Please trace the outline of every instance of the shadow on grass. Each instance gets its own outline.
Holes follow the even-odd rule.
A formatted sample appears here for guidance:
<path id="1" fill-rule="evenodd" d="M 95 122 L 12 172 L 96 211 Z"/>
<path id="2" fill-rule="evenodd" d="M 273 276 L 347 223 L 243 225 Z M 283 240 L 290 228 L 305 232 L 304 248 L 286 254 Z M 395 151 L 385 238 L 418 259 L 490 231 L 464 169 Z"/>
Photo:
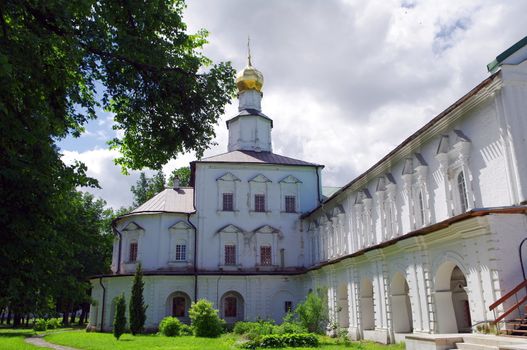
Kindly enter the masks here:
<path id="1" fill-rule="evenodd" d="M 0 337 L 4 338 L 15 337 L 27 337 L 33 335 L 33 333 L 27 332 L 17 332 L 13 331 L 15 332 L 3 333 L 5 332 L 0 332 Z"/>

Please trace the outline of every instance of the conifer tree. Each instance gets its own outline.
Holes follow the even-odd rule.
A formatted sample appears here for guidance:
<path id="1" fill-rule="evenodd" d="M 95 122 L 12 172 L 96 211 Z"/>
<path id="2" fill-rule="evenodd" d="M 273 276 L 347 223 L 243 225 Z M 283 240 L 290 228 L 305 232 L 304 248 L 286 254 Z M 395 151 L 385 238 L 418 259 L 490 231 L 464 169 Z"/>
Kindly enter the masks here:
<path id="1" fill-rule="evenodd" d="M 121 296 L 116 297 L 115 302 L 116 306 L 115 313 L 113 328 L 113 334 L 117 340 L 121 335 L 125 333 L 126 321 L 125 310 L 126 312 L 126 304 L 124 294 L 119 295 Z"/>
<path id="2" fill-rule="evenodd" d="M 142 280 L 142 270 L 140 262 L 137 266 L 132 287 L 131 296 L 129 307 L 130 315 L 130 330 L 133 335 L 140 333 L 143 329 L 146 318 L 146 312 L 147 306 L 144 305 L 144 301 L 143 294 L 144 283 Z"/>

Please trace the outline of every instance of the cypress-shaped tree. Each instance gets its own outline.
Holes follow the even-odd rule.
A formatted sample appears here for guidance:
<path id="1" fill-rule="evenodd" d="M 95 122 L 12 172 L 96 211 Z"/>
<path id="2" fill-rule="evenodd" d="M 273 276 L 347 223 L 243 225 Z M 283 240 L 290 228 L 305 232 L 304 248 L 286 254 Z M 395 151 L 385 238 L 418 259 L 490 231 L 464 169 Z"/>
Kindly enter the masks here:
<path id="1" fill-rule="evenodd" d="M 116 297 L 115 302 L 115 314 L 113 328 L 113 334 L 118 340 L 121 335 L 125 333 L 126 321 L 125 310 L 126 312 L 126 304 L 124 294 L 120 294 L 122 295 Z"/>
<path id="2" fill-rule="evenodd" d="M 143 294 L 144 283 L 142 280 L 143 275 L 141 266 L 140 262 L 137 266 L 135 274 L 132 288 L 131 293 L 131 297 L 129 306 L 130 318 L 130 330 L 133 335 L 135 335 L 143 330 L 146 318 L 146 312 L 147 306 L 144 305 L 144 301 Z"/>

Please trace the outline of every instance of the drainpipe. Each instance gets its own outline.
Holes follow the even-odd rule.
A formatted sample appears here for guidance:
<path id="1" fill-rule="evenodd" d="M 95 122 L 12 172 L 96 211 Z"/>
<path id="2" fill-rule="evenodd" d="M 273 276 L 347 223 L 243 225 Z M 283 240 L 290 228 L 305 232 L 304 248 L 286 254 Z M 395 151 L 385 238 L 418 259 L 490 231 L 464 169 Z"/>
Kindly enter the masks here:
<path id="1" fill-rule="evenodd" d="M 194 279 L 194 302 L 197 302 L 198 288 L 198 281 L 197 260 L 197 229 L 196 227 L 190 220 L 191 213 L 187 213 L 187 221 L 192 227 L 194 231 L 194 257 L 193 261 Z"/>
<path id="2" fill-rule="evenodd" d="M 102 282 L 102 277 L 99 278 L 99 283 L 103 290 L 102 301 L 101 318 L 101 322 L 100 331 L 103 332 L 104 320 L 105 306 L 106 290 Z"/>
<path id="3" fill-rule="evenodd" d="M 116 229 L 116 220 L 113 220 L 111 225 L 113 230 L 114 234 L 117 234 L 119 238 L 118 253 L 118 257 L 116 274 L 120 274 L 121 264 L 122 244 L 122 235 L 120 231 Z"/>
<path id="4" fill-rule="evenodd" d="M 320 203 L 322 202 L 321 197 L 321 187 L 320 176 L 319 172 L 320 168 L 318 167 L 316 168 L 317 184 L 317 189 L 318 199 L 318 203 Z"/>

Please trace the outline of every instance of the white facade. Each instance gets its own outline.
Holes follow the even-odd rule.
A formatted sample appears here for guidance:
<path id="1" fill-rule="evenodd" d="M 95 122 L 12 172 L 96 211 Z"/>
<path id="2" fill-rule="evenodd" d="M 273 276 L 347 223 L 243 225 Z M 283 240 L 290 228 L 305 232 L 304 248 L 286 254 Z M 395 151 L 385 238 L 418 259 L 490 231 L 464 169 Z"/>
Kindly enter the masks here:
<path id="1" fill-rule="evenodd" d="M 113 298 L 122 292 L 129 293 L 135 264 L 140 261 L 145 271 L 145 298 L 148 305 L 147 327 L 155 327 L 164 316 L 175 314 L 183 318 L 190 301 L 199 298 L 211 299 L 228 322 L 270 317 L 279 322 L 287 309 L 301 301 L 310 290 L 327 287 L 331 324 L 347 331 L 353 339 L 363 338 L 392 343 L 408 333 L 446 333 L 469 332 L 474 324 L 495 319 L 487 307 L 523 280 L 518 253 L 519 243 L 526 237 L 527 159 L 523 154 L 527 147 L 527 48 L 520 47 L 501 60 L 496 72 L 414 134 L 368 170 L 321 203 L 320 176 L 321 166 L 271 154 L 271 120 L 260 112 L 260 90 L 240 91 L 240 114 L 229 121 L 229 152 L 192 163 L 193 189 L 166 190 L 138 209 L 117 221 L 112 275 L 94 278 L 92 297 L 99 302 L 92 306 L 90 325 L 98 329 L 111 327 Z M 176 203 L 166 211 L 160 205 L 172 202 Z"/>

